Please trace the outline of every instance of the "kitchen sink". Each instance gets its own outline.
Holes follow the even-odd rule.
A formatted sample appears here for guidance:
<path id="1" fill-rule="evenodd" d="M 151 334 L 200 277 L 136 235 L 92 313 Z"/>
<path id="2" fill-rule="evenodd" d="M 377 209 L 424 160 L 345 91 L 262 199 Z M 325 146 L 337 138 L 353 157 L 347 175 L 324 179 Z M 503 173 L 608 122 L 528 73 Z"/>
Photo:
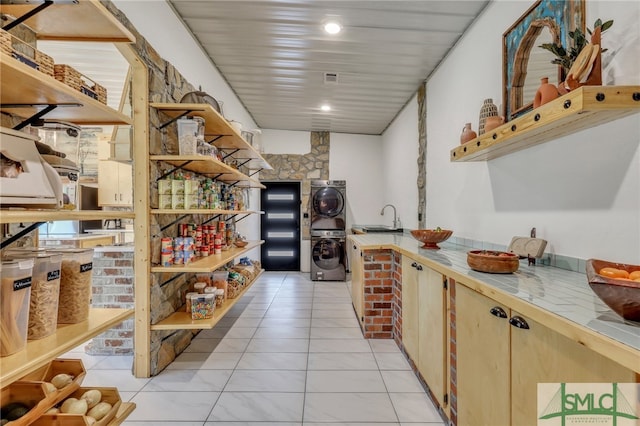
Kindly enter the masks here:
<path id="1" fill-rule="evenodd" d="M 394 228 L 390 226 L 380 225 L 366 225 L 362 227 L 363 231 L 368 233 L 385 232 L 394 232 L 399 233 L 403 232 L 403 228 Z"/>

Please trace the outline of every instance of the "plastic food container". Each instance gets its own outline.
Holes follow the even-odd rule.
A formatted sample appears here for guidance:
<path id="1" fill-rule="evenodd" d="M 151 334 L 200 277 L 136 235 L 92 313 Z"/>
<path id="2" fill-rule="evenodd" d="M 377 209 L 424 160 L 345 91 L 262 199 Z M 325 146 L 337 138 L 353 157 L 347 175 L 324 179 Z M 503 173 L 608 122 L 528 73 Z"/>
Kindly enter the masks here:
<path id="1" fill-rule="evenodd" d="M 58 324 L 70 324 L 82 322 L 88 318 L 92 291 L 92 286 L 93 248 L 87 249 L 56 249 L 51 251 L 62 254 L 60 286 L 60 293 L 58 311 Z"/>
<path id="2" fill-rule="evenodd" d="M 192 299 L 193 297 L 197 297 L 200 294 L 196 292 L 187 292 L 185 296 L 185 305 L 186 311 L 187 313 L 191 313 L 192 303 Z"/>
<path id="3" fill-rule="evenodd" d="M 192 320 L 208 319 L 212 317 L 215 309 L 215 294 L 208 293 L 204 294 L 200 294 L 194 295 L 191 299 L 191 312 Z"/>
<path id="4" fill-rule="evenodd" d="M 21 259 L 19 260 L 2 260 L 0 270 L 1 279 L 0 292 L 0 356 L 6 356 L 21 351 L 26 346 L 29 311 L 30 295 L 32 280 L 32 272 L 34 261 L 30 259 Z"/>
<path id="5" fill-rule="evenodd" d="M 212 278 L 213 282 L 212 285 L 217 288 L 224 290 L 224 298 L 226 299 L 228 295 L 228 279 L 229 271 L 216 271 L 212 273 Z"/>
<path id="6" fill-rule="evenodd" d="M 197 282 L 193 284 L 194 292 L 196 292 L 200 294 L 203 294 L 206 287 L 207 287 L 207 283 L 205 282 Z"/>
<path id="7" fill-rule="evenodd" d="M 186 118 L 178 119 L 177 122 L 179 146 L 179 155 L 197 155 L 197 144 L 198 140 L 204 141 L 204 120 L 199 117 L 194 117 L 192 118 Z"/>
<path id="8" fill-rule="evenodd" d="M 18 251 L 8 250 L 7 256 L 14 259 L 34 259 L 30 300 L 28 330 L 28 340 L 37 340 L 51 335 L 56 331 L 58 311 L 62 254 L 52 252 L 45 252 L 36 249 L 31 251 L 23 250 Z"/>

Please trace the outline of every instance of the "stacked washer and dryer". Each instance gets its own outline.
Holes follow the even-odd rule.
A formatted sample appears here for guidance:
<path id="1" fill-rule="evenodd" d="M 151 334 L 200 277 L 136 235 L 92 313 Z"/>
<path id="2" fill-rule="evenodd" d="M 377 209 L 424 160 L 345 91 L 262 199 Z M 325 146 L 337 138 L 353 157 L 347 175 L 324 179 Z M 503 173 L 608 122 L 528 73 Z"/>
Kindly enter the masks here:
<path id="1" fill-rule="evenodd" d="M 311 260 L 310 265 L 311 279 L 315 281 L 346 281 L 346 222 L 345 218 L 346 208 L 346 180 L 316 180 L 311 182 L 311 192 L 310 196 L 311 208 L 311 223 L 310 227 L 311 239 Z"/>

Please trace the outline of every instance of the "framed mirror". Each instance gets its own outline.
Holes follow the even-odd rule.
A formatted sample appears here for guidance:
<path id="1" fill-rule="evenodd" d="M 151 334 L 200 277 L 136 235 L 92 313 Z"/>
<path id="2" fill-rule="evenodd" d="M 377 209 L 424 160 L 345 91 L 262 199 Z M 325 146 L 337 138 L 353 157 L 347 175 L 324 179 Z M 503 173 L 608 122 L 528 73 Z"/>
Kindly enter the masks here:
<path id="1" fill-rule="evenodd" d="M 549 82 L 558 85 L 564 78 L 562 67 L 551 63 L 554 57 L 551 53 L 538 47 L 544 43 L 555 43 L 560 44 L 566 48 L 570 43 L 569 32 L 579 28 L 584 32 L 585 26 L 585 0 L 568 0 L 564 1 L 550 0 L 537 0 L 503 35 L 503 113 L 505 121 L 509 121 L 533 109 L 533 99 L 543 77 L 549 77 Z"/>

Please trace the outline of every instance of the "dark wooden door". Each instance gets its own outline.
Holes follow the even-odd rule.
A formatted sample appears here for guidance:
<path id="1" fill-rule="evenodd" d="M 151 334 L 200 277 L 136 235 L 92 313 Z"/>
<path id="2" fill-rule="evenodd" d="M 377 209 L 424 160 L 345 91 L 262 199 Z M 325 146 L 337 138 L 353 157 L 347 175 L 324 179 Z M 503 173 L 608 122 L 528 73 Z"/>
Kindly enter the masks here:
<path id="1" fill-rule="evenodd" d="M 261 239 L 265 241 L 261 248 L 262 267 L 268 271 L 300 271 L 300 182 L 261 182 L 267 187 L 261 191 L 261 210 L 265 212 L 261 217 Z"/>

